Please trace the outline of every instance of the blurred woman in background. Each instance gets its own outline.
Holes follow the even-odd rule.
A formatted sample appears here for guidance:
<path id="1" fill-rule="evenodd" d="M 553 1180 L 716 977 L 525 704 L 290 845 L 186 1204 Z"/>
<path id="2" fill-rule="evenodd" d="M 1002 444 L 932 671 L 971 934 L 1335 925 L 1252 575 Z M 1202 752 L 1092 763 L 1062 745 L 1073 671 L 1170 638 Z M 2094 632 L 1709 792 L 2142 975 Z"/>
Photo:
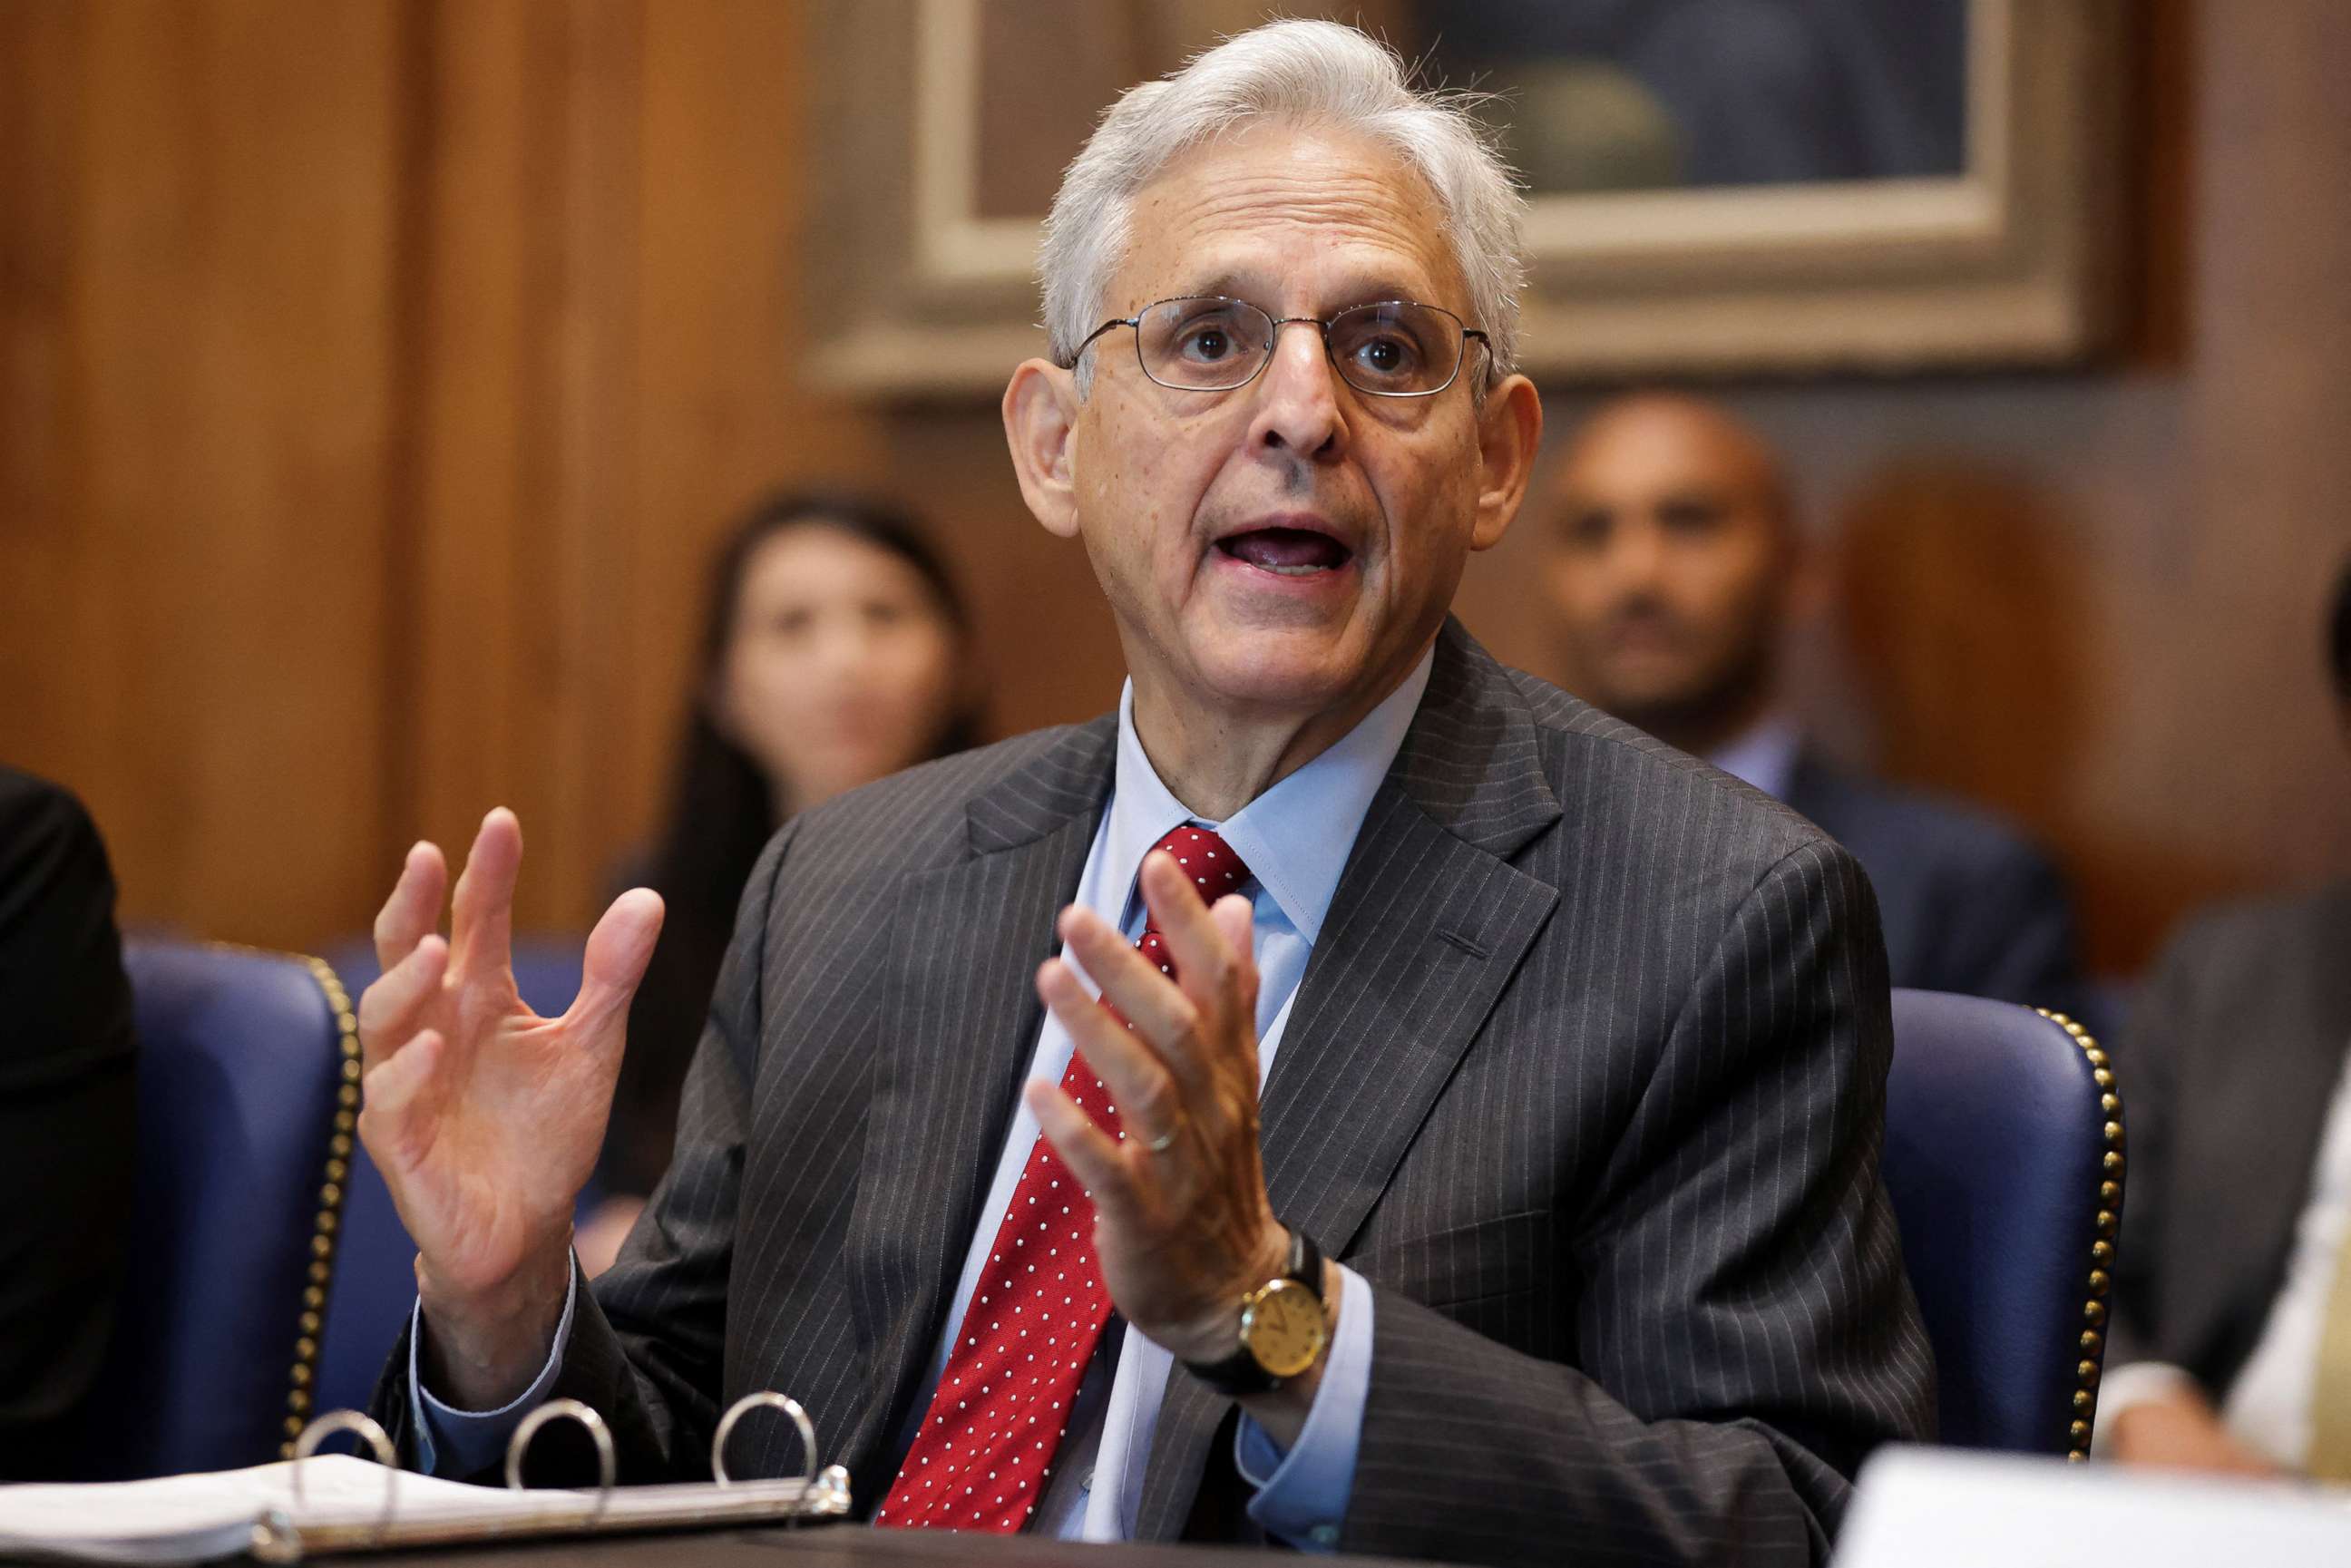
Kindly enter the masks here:
<path id="1" fill-rule="evenodd" d="M 601 1175 L 607 1198 L 576 1239 L 583 1266 L 592 1274 L 606 1265 L 671 1158 L 683 1075 L 698 1040 L 745 883 L 761 849 L 788 816 L 899 769 L 975 744 L 977 719 L 967 611 L 944 562 L 911 516 L 856 495 L 799 494 L 772 497 L 744 517 L 716 562 L 698 660 L 698 678 L 669 816 L 643 881 L 662 894 L 668 908 L 661 939 L 634 1000 Z"/>

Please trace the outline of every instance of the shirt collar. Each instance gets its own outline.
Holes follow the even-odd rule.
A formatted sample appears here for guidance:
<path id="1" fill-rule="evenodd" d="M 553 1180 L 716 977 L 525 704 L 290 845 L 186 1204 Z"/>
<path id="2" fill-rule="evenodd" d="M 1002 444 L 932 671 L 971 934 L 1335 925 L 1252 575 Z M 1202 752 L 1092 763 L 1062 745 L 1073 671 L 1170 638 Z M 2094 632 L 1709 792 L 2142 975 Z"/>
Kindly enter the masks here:
<path id="1" fill-rule="evenodd" d="M 1145 754 L 1134 727 L 1132 681 L 1125 685 L 1119 706 L 1118 745 L 1107 843 L 1111 870 L 1129 891 L 1128 916 L 1141 860 L 1164 834 L 1188 822 L 1215 830 L 1223 837 L 1310 946 L 1316 940 L 1344 865 L 1374 793 L 1392 765 L 1427 685 L 1433 664 L 1433 647 L 1397 687 L 1339 741 L 1249 803 L 1223 824 L 1193 816 L 1167 789 Z"/>
<path id="2" fill-rule="evenodd" d="M 1789 715 L 1775 710 L 1708 755 L 1708 762 L 1773 798 L 1784 800 L 1793 778 L 1802 742 L 1802 727 Z"/>

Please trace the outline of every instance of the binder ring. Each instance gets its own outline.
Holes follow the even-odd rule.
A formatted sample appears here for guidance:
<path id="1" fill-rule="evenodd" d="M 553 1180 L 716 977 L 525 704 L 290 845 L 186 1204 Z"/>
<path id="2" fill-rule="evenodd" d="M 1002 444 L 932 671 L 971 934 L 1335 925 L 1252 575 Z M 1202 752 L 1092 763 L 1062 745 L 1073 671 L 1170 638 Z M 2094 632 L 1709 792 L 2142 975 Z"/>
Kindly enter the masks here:
<path id="1" fill-rule="evenodd" d="M 582 1526 L 592 1530 L 604 1515 L 616 1480 L 616 1455 L 609 1429 L 600 1413 L 581 1401 L 566 1397 L 550 1400 L 536 1407 L 522 1420 L 508 1442 L 505 1470 L 508 1490 L 523 1490 L 522 1465 L 531 1443 L 540 1429 L 553 1420 L 569 1418 L 586 1427 L 597 1448 L 601 1480 L 595 1508 Z"/>
<path id="2" fill-rule="evenodd" d="M 303 1461 L 310 1458 L 326 1438 L 343 1431 L 356 1435 L 369 1444 L 385 1472 L 384 1502 L 371 1542 L 379 1545 L 385 1540 L 396 1513 L 396 1479 L 399 1470 L 396 1450 L 382 1427 L 365 1413 L 341 1408 L 323 1415 L 309 1422 L 301 1431 L 294 1448 L 293 1492 L 298 1508 L 307 1504 Z"/>
<path id="3" fill-rule="evenodd" d="M 803 1445 L 804 1464 L 800 1478 L 804 1485 L 814 1481 L 817 1468 L 816 1441 L 812 1425 L 803 1407 L 794 1399 L 768 1389 L 748 1394 L 732 1404 L 721 1419 L 713 1440 L 711 1458 L 715 1480 L 720 1488 L 735 1484 L 727 1472 L 724 1452 L 732 1432 L 740 1418 L 751 1409 L 763 1407 L 779 1409 L 793 1421 Z"/>

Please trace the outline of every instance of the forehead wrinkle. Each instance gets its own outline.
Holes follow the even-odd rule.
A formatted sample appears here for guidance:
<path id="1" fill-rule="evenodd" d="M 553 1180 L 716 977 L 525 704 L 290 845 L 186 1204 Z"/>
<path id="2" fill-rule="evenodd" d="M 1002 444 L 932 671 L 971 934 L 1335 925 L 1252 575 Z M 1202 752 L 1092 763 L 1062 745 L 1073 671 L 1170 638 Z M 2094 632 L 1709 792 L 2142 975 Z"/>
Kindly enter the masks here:
<path id="1" fill-rule="evenodd" d="M 1431 297 L 1443 290 L 1467 293 L 1444 237 L 1442 213 L 1417 172 L 1373 148 L 1342 143 L 1343 166 L 1335 169 L 1298 155 L 1269 168 L 1263 159 L 1217 157 L 1214 145 L 1178 162 L 1137 194 L 1132 263 L 1144 277 L 1260 280 L 1280 287 L 1290 280 L 1272 277 L 1252 241 L 1284 238 L 1285 231 L 1309 230 L 1318 259 L 1343 250 L 1342 274 L 1319 277 L 1315 285 L 1346 297 L 1312 301 L 1318 311 L 1402 294 L 1454 308 L 1462 301 Z M 1332 147 L 1331 141 L 1301 135 L 1298 145 Z M 1196 284 L 1178 291 L 1234 292 Z"/>

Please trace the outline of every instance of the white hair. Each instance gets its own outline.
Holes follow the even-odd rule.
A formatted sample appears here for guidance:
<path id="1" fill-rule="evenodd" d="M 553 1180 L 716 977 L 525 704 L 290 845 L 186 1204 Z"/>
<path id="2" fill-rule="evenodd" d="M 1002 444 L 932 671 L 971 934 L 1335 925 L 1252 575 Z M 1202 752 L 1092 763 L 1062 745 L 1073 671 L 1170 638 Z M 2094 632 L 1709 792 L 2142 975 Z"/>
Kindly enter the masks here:
<path id="1" fill-rule="evenodd" d="M 1521 229 L 1525 203 L 1490 134 L 1468 111 L 1475 95 L 1415 89 L 1397 54 L 1353 27 L 1322 20 L 1282 20 L 1240 34 L 1194 57 L 1172 76 L 1130 89 L 1117 99 L 1066 172 L 1045 224 L 1040 259 L 1046 329 L 1054 361 L 1064 365 L 1102 318 L 1107 284 L 1125 257 L 1134 197 L 1177 157 L 1220 134 L 1257 120 L 1283 120 L 1336 126 L 1391 149 L 1428 183 L 1443 210 L 1447 241 L 1468 285 L 1471 325 L 1488 334 L 1487 386 L 1510 373 L 1517 364 L 1519 293 L 1525 277 Z M 1092 380 L 1081 366 L 1081 388 Z"/>

